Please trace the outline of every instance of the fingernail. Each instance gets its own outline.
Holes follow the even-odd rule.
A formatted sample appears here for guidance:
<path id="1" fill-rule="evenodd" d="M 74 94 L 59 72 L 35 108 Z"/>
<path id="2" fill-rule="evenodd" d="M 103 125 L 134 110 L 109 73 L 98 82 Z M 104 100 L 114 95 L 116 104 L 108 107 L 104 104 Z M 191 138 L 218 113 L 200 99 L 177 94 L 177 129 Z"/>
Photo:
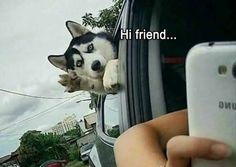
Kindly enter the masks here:
<path id="1" fill-rule="evenodd" d="M 232 152 L 232 151 L 229 147 L 224 144 L 214 144 L 213 146 L 212 144 L 211 151 L 211 157 L 215 159 L 221 159 L 226 158 L 230 156 L 231 156 Z"/>

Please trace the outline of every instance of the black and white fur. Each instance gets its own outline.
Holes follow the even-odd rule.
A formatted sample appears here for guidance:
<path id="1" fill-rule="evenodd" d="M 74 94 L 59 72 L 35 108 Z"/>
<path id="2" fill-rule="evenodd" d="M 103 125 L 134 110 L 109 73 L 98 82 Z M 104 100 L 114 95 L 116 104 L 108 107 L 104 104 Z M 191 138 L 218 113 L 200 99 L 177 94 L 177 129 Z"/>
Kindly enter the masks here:
<path id="1" fill-rule="evenodd" d="M 86 86 L 86 90 L 101 93 L 105 92 L 108 93 L 115 93 L 117 90 L 118 83 L 117 79 L 118 61 L 116 58 L 116 48 L 113 41 L 112 37 L 107 34 L 103 32 L 95 34 L 79 24 L 71 21 L 67 21 L 66 26 L 73 38 L 70 43 L 69 47 L 63 55 L 51 55 L 47 58 L 53 65 L 67 72 L 69 77 L 73 80 L 77 80 L 79 82 L 73 82 L 78 84 L 78 88 L 74 90 L 83 90 Z M 87 85 L 81 85 L 86 83 L 90 83 Z"/>

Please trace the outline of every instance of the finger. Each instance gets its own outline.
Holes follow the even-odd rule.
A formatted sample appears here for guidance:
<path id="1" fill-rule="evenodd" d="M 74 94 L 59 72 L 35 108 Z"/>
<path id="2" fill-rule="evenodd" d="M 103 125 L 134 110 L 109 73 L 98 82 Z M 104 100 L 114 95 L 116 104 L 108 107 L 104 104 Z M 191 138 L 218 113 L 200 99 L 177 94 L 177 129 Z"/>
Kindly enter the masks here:
<path id="1" fill-rule="evenodd" d="M 223 159 L 231 155 L 232 151 L 229 148 L 229 147 L 222 143 L 213 140 L 202 138 L 193 137 L 185 136 L 179 136 L 175 137 L 170 140 L 169 141 L 167 145 L 167 154 L 168 160 L 167 167 L 186 167 L 189 165 L 190 161 L 191 158 L 195 158 L 214 159 Z"/>

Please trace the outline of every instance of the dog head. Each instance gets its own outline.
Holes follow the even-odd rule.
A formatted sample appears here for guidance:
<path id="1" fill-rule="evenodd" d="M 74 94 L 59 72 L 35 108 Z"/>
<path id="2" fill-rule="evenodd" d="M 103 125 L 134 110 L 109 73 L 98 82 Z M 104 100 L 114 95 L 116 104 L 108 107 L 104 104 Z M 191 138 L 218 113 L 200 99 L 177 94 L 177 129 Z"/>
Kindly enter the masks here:
<path id="1" fill-rule="evenodd" d="M 115 48 L 111 37 L 105 33 L 100 33 L 96 34 L 91 32 L 81 25 L 77 23 L 71 21 L 67 21 L 66 26 L 73 38 L 70 43 L 69 47 L 63 55 L 51 55 L 47 58 L 53 65 L 69 73 L 74 72 L 79 76 L 85 76 L 90 77 L 94 79 L 98 79 L 102 78 L 104 73 L 105 67 L 108 61 L 115 58 L 116 53 L 115 52 Z"/>

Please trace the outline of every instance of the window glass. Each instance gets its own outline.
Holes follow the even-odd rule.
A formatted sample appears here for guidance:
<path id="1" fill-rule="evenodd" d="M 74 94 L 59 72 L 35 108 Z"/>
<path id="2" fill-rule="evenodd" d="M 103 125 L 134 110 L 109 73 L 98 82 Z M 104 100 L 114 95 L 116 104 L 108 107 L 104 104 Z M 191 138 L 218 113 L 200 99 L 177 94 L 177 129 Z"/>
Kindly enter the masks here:
<path id="1" fill-rule="evenodd" d="M 118 137 L 120 133 L 119 128 L 119 118 L 120 102 L 120 98 L 119 94 L 115 94 L 117 95 L 107 95 L 104 104 L 104 130 L 105 134 L 111 137 L 115 137 L 114 138 Z"/>

